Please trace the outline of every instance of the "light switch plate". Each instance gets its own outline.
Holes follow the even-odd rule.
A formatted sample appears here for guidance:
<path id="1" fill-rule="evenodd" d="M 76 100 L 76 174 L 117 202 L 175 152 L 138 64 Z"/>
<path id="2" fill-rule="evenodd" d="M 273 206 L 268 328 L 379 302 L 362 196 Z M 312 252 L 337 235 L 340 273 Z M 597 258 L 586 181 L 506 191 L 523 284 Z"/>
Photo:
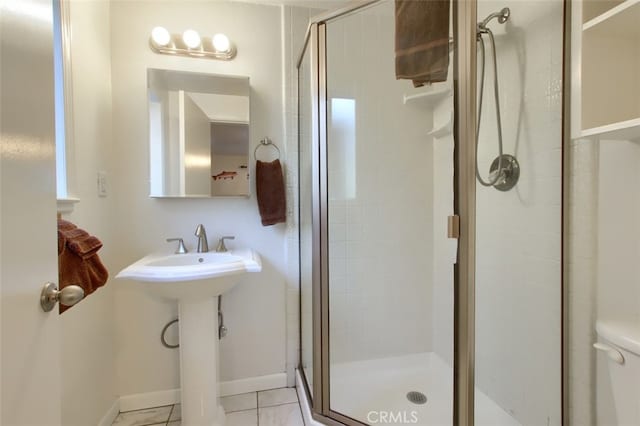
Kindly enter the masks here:
<path id="1" fill-rule="evenodd" d="M 106 197 L 108 192 L 107 189 L 107 179 L 106 172 L 100 171 L 102 172 L 98 172 L 97 179 L 97 184 L 98 196 L 102 197 Z"/>

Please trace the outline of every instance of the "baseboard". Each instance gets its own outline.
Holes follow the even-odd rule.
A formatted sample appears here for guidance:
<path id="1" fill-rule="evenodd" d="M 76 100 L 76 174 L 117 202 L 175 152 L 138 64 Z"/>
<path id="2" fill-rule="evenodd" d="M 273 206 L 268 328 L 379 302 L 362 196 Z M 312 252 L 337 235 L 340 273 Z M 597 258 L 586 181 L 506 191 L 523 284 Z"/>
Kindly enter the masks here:
<path id="1" fill-rule="evenodd" d="M 243 379 L 223 382 L 220 383 L 220 390 L 221 396 L 235 395 L 245 393 L 287 387 L 287 378 L 286 373 L 278 373 L 269 375 L 252 377 Z"/>
<path id="2" fill-rule="evenodd" d="M 284 387 L 287 385 L 287 378 L 286 373 L 279 373 L 270 375 L 260 376 L 224 382 L 220 382 L 220 396 L 226 396 L 240 394 Z M 172 390 L 159 391 L 121 396 L 119 402 L 119 410 L 123 412 L 128 411 L 143 409 L 180 403 L 180 389 L 170 389 Z"/>
<path id="3" fill-rule="evenodd" d="M 118 415 L 120 411 L 120 401 L 117 397 L 112 405 L 104 415 L 100 421 L 97 426 L 111 426 Z"/>
<path id="4" fill-rule="evenodd" d="M 169 390 L 143 393 L 121 396 L 120 399 L 120 411 L 124 412 L 162 406 L 171 405 L 180 402 L 180 389 L 171 389 Z"/>
<path id="5" fill-rule="evenodd" d="M 324 426 L 323 424 L 317 421 L 312 417 L 310 404 L 307 397 L 301 375 L 300 371 L 296 368 L 295 380 L 296 378 L 296 390 L 298 397 L 302 413 L 304 424 L 307 426 Z"/>

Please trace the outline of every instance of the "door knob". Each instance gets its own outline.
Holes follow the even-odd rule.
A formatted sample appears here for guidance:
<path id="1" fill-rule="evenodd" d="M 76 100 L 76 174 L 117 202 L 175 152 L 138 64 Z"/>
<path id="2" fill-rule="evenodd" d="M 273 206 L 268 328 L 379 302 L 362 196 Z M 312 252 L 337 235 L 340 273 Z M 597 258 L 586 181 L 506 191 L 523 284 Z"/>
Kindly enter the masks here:
<path id="1" fill-rule="evenodd" d="M 60 291 L 54 283 L 49 282 L 44 285 L 41 294 L 40 301 L 42 309 L 46 312 L 51 311 L 59 301 L 63 305 L 68 306 L 72 306 L 84 298 L 84 291 L 80 286 L 74 285 L 67 286 Z"/>

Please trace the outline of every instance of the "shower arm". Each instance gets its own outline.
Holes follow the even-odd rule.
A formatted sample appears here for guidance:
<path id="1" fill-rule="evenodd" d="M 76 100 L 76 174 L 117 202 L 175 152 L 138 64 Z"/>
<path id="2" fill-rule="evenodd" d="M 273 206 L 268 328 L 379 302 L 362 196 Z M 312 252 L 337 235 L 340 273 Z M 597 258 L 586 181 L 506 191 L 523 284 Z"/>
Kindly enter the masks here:
<path id="1" fill-rule="evenodd" d="M 488 25 L 490 21 L 497 18 L 500 24 L 504 24 L 510 17 L 510 10 L 507 6 L 498 12 L 494 12 L 489 15 L 482 21 L 477 23 L 477 29 L 478 37 L 482 34 L 486 34 L 488 31 L 487 25 Z M 453 37 L 449 37 L 449 49 L 453 50 L 454 45 L 454 41 Z"/>
<path id="2" fill-rule="evenodd" d="M 499 24 L 503 24 L 509 19 L 510 15 L 510 9 L 506 7 L 499 11 L 500 12 L 495 12 L 486 17 L 482 22 L 478 23 L 478 30 L 481 31 L 485 30 L 489 22 L 497 17 Z"/>

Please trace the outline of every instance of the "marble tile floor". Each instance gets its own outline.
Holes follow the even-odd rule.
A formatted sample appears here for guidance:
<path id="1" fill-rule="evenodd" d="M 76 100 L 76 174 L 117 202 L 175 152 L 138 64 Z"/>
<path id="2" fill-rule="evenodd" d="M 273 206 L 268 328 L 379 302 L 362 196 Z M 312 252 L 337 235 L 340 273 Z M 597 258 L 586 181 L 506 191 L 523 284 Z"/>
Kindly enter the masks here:
<path id="1" fill-rule="evenodd" d="M 221 402 L 226 414 L 226 426 L 304 426 L 300 408 L 295 388 L 281 388 L 276 389 L 230 396 L 221 398 Z M 139 426 L 156 425 L 181 426 L 181 417 L 180 404 L 125 412 L 120 412 L 112 424 L 114 426 Z"/>

